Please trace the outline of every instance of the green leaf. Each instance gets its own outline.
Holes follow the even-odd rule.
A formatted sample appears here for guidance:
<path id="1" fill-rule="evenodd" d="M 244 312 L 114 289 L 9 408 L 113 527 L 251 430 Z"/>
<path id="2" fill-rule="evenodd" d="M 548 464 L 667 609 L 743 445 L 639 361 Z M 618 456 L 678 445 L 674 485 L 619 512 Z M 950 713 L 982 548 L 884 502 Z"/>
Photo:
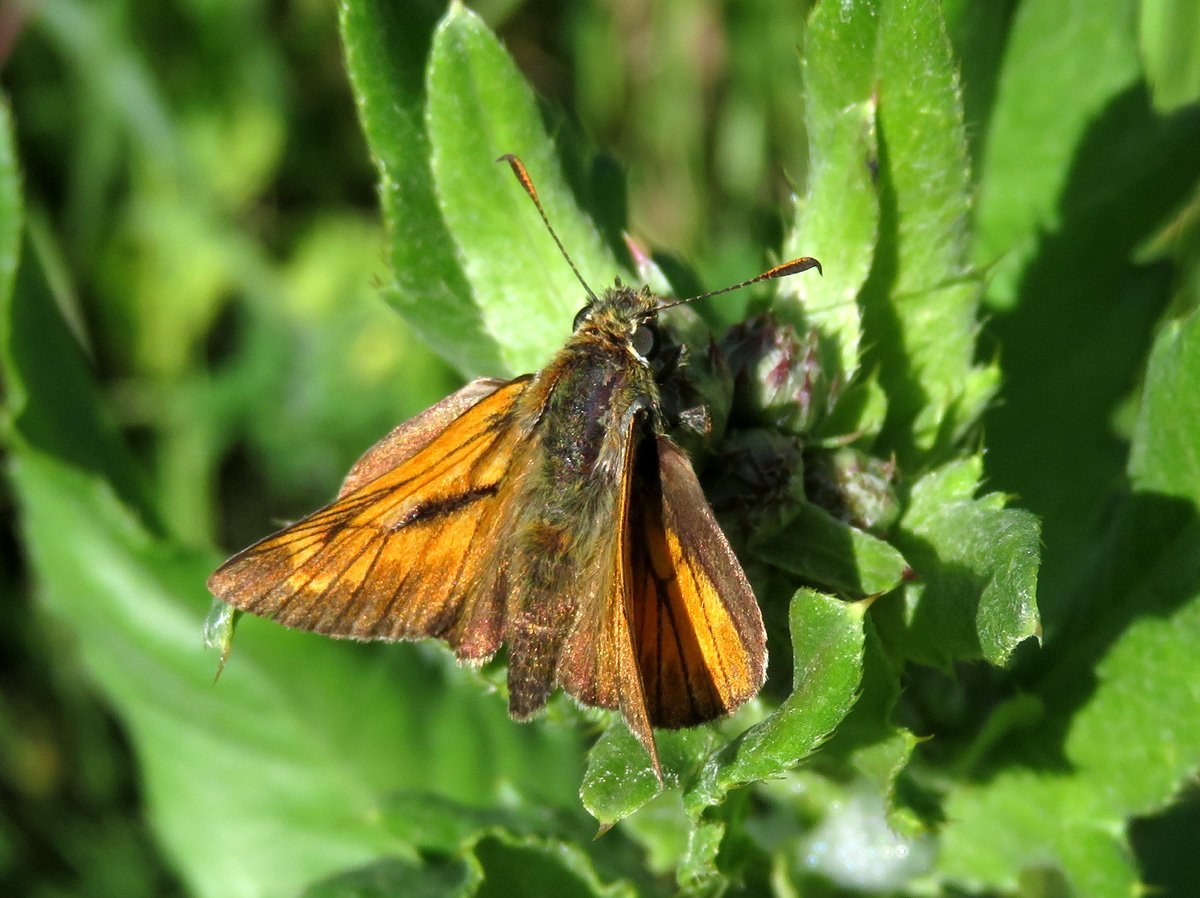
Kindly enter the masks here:
<path id="1" fill-rule="evenodd" d="M 375 0 L 348 0 L 338 6 L 347 68 L 354 88 L 361 120 L 379 175 L 380 198 L 389 233 L 393 279 L 387 296 L 410 324 L 433 348 L 468 374 L 500 374 L 503 370 L 498 344 L 489 331 L 453 247 L 436 198 L 425 115 L 424 73 L 434 23 L 433 6 L 418 2 L 398 4 Z"/>
<path id="2" fill-rule="evenodd" d="M 430 857 L 415 861 L 398 858 L 390 858 L 330 877 L 304 890 L 301 898 L 387 898 L 401 894 L 413 898 L 466 898 L 477 895 L 483 877 L 477 863 L 471 858 Z"/>
<path id="3" fill-rule="evenodd" d="M 631 814 L 651 800 L 660 792 L 660 787 L 644 749 L 623 723 L 617 721 L 607 729 L 589 752 L 588 764 L 580 790 L 580 797 L 584 805 L 604 828 Z"/>
<path id="4" fill-rule="evenodd" d="M 549 218 L 586 281 L 597 290 L 607 286 L 619 270 L 594 227 L 579 210 L 559 170 L 554 146 L 546 133 L 530 89 L 507 53 L 478 17 L 462 5 L 452 4 L 436 31 L 428 71 L 428 124 L 437 197 L 488 329 L 500 346 L 503 363 L 510 374 L 540 369 L 568 335 L 573 317 L 587 298 L 508 166 L 495 160 L 503 154 L 516 154 L 525 163 Z"/>
<path id="5" fill-rule="evenodd" d="M 980 285 L 970 272 L 967 253 L 972 192 L 957 73 L 938 5 L 912 0 L 897 0 L 880 8 L 877 54 L 881 195 L 881 245 L 863 298 L 866 324 L 876 342 L 872 355 L 879 359 L 881 380 L 889 396 L 887 436 L 903 462 L 914 452 L 926 453 L 938 447 L 943 452 L 975 422 L 998 383 L 998 369 L 973 366 Z"/>
<path id="6" fill-rule="evenodd" d="M 978 265 L 991 268 L 987 298 L 992 307 L 1010 308 L 1017 298 L 1018 278 L 1037 249 L 1038 235 L 1058 231 L 1061 220 L 1061 197 L 1086 131 L 1117 96 L 1137 82 L 1135 0 L 1099 0 L 1071 8 L 1066 16 L 1059 0 L 1029 0 L 1021 4 L 1014 18 L 1000 74 L 988 140 L 980 167 L 974 255 Z"/>
<path id="7" fill-rule="evenodd" d="M 1157 336 L 1149 361 L 1129 466 L 1129 473 L 1136 489 L 1190 500 L 1193 505 L 1200 505 L 1200 392 L 1195 388 L 1200 382 L 1200 313 L 1194 310 L 1184 318 L 1167 322 Z"/>
<path id="8" fill-rule="evenodd" d="M 1157 111 L 1167 112 L 1200 100 L 1200 7 L 1188 0 L 1143 0 L 1139 5 L 1139 37 L 1144 64 Z"/>
<path id="9" fill-rule="evenodd" d="M 604 828 L 630 815 L 657 796 L 661 790 L 645 750 L 622 721 L 617 721 L 605 731 L 589 753 L 587 769 L 580 790 L 580 796 L 586 808 Z M 655 738 L 665 776 L 668 781 L 690 778 L 720 738 L 712 726 L 703 726 L 677 731 L 656 730 Z"/>
<path id="10" fill-rule="evenodd" d="M 996 493 L 973 499 L 982 470 L 982 460 L 977 456 L 938 468 L 914 485 L 909 506 L 896 533 L 896 542 L 915 571 L 915 580 L 905 585 L 905 654 L 916 661 L 944 668 L 956 659 L 983 658 L 996 665 L 1003 665 L 1020 642 L 1039 633 L 1036 593 L 1040 546 L 1039 519 L 1025 510 L 1004 508 L 1005 497 Z"/>
<path id="11" fill-rule="evenodd" d="M 793 691 L 776 712 L 708 759 L 699 777 L 685 790 L 685 803 L 690 813 L 697 816 L 704 808 L 721 802 L 728 791 L 742 784 L 758 781 L 787 772 L 816 749 L 850 710 L 855 700 L 862 672 L 863 646 L 863 619 L 869 602 L 847 603 L 804 588 L 793 597 L 790 614 L 794 661 Z"/>
<path id="12" fill-rule="evenodd" d="M 805 319 L 823 332 L 825 364 L 847 380 L 858 370 L 862 327 L 875 334 L 869 355 L 879 363 L 879 376 L 888 394 L 889 444 L 905 459 L 914 451 L 946 450 L 975 423 L 998 386 L 998 369 L 972 365 L 980 284 L 971 274 L 967 257 L 968 219 L 972 195 L 956 68 L 937 5 L 914 2 L 819 4 L 811 17 L 804 60 L 812 160 L 808 191 L 787 244 L 787 254 L 810 253 L 822 258 L 827 277 L 783 283 L 779 308 L 788 309 L 787 298 L 796 298 Z M 865 326 L 854 301 L 861 288 Z M 931 167 L 943 173 L 934 181 L 927 176 Z"/>
<path id="13" fill-rule="evenodd" d="M 1068 725 L 1061 747 L 1063 772 L 1042 772 L 1019 765 L 981 784 L 960 784 L 947 799 L 939 865 L 944 875 L 977 888 L 982 884 L 998 888 L 1012 888 L 1019 873 L 1055 864 L 1062 869 L 1074 894 L 1107 898 L 1137 893 L 1139 877 L 1124 836 L 1128 818 L 1163 808 L 1200 763 L 1200 718 L 1194 712 L 1200 700 L 1200 665 L 1194 648 L 1200 638 L 1200 526 L 1193 523 L 1163 548 L 1162 558 L 1131 602 L 1138 608 L 1155 608 L 1166 599 L 1177 606 L 1169 613 L 1138 618 L 1124 631 L 1091 675 L 1097 684 Z M 1057 709 L 1041 733 L 1022 732 L 1022 743 L 1042 753 L 1054 751 L 1060 738 L 1056 727 L 1072 709 Z M 1060 685 L 1072 690 L 1079 685 L 1080 671 L 1070 667 L 1055 672 Z"/>
<path id="14" fill-rule="evenodd" d="M 900 583 L 907 566 L 904 556 L 888 543 L 837 519 L 812 503 L 804 503 L 793 520 L 782 530 L 763 538 L 754 545 L 754 553 L 764 560 L 807 581 L 819 583 L 842 595 L 860 597 L 888 592 Z"/>
<path id="15" fill-rule="evenodd" d="M 802 60 L 806 104 L 805 115 L 810 147 L 810 166 L 804 195 L 783 248 L 784 259 L 807 255 L 817 257 L 824 266 L 824 277 L 789 278 L 781 282 L 775 308 L 785 319 L 816 328 L 822 337 L 822 362 L 830 380 L 850 381 L 858 370 L 861 335 L 861 315 L 856 299 L 870 268 L 877 236 L 879 201 L 872 171 L 879 161 L 876 141 L 875 56 L 878 4 L 863 2 L 848 5 L 818 4 L 809 19 Z"/>

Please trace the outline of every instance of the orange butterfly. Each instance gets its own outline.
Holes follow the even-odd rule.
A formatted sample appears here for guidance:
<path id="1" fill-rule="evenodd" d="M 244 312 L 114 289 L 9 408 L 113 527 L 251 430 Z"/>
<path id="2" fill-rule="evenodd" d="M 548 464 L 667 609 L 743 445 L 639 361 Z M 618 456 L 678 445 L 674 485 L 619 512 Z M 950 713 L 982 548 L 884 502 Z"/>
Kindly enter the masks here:
<path id="1" fill-rule="evenodd" d="M 587 300 L 565 345 L 541 372 L 509 381 L 478 379 L 387 434 L 353 466 L 333 503 L 232 557 L 211 576 L 208 589 L 231 606 L 295 627 L 338 637 L 390 641 L 435 637 L 446 641 L 462 662 L 482 663 L 508 642 L 509 713 L 522 721 L 539 712 L 556 686 L 586 705 L 619 710 L 663 779 L 652 727 L 683 728 L 726 715 L 757 693 L 765 677 L 766 646 L 763 622 L 748 581 L 708 506 L 687 456 L 669 437 L 652 362 L 658 343 L 656 313 L 666 306 L 646 288 L 634 290 L 619 283 Z M 725 290 L 806 270 L 820 264 L 802 257 Z M 505 156 L 524 188 L 546 220 L 533 184 L 519 160 Z"/>

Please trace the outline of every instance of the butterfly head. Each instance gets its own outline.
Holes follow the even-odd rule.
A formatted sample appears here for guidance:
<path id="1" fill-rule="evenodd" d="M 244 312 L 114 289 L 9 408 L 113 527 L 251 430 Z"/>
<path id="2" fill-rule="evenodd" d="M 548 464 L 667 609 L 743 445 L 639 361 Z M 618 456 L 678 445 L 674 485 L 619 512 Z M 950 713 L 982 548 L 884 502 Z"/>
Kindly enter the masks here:
<path id="1" fill-rule="evenodd" d="M 657 319 L 659 300 L 647 287 L 637 289 L 624 285 L 618 277 L 612 287 L 605 290 L 591 300 L 576 314 L 573 324 L 573 333 L 584 338 L 600 338 L 612 344 L 627 347 L 641 363 L 649 365 L 661 343 Z"/>

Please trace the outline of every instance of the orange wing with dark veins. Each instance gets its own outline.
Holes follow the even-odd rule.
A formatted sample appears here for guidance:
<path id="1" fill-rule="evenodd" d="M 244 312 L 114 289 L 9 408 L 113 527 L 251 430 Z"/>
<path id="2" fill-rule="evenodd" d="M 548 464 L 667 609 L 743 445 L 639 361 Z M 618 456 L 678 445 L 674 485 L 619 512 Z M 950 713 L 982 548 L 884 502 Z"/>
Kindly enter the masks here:
<path id="1" fill-rule="evenodd" d="M 657 436 L 658 485 L 639 483 L 644 492 L 630 502 L 630 601 L 634 644 L 649 718 L 654 726 L 669 728 L 693 726 L 728 714 L 757 693 L 765 678 L 766 648 L 764 627 L 753 592 L 711 510 L 688 459 L 674 443 Z"/>
<path id="2" fill-rule="evenodd" d="M 530 382 L 525 377 L 491 389 L 477 389 L 483 397 L 444 402 L 445 413 L 404 425 L 363 456 L 337 501 L 237 554 L 213 574 L 207 586 L 219 598 L 236 607 L 290 626 L 338 637 L 391 640 L 438 637 L 447 641 L 461 658 L 480 661 L 495 653 L 503 636 L 503 599 L 496 583 L 497 566 L 490 554 L 506 497 L 521 475 L 519 429 L 514 420 L 513 407 Z M 360 472 L 383 471 L 369 480 Z"/>

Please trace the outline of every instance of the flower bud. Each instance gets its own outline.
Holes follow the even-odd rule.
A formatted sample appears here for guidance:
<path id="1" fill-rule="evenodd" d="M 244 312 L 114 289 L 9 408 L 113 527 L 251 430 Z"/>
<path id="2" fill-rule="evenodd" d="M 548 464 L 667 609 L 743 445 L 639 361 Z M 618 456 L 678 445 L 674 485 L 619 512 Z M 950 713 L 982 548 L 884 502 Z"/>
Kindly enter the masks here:
<path id="1" fill-rule="evenodd" d="M 734 378 L 734 406 L 739 416 L 748 416 L 754 423 L 776 427 L 787 433 L 802 434 L 809 432 L 824 413 L 828 398 L 828 386 L 820 362 L 818 335 L 814 330 L 801 338 L 792 325 L 781 322 L 769 314 L 763 314 L 730 328 L 721 342 Z"/>
<path id="2" fill-rule="evenodd" d="M 778 529 L 788 522 L 805 498 L 801 439 L 766 428 L 730 430 L 705 471 L 705 492 L 724 523 L 734 528 L 738 536 L 744 539 L 762 530 Z"/>
<path id="3" fill-rule="evenodd" d="M 804 477 L 805 489 L 809 500 L 843 521 L 864 530 L 885 531 L 898 519 L 900 507 L 893 486 L 896 470 L 895 462 L 881 460 L 849 447 L 843 447 L 832 451 L 814 450 L 808 454 Z"/>

